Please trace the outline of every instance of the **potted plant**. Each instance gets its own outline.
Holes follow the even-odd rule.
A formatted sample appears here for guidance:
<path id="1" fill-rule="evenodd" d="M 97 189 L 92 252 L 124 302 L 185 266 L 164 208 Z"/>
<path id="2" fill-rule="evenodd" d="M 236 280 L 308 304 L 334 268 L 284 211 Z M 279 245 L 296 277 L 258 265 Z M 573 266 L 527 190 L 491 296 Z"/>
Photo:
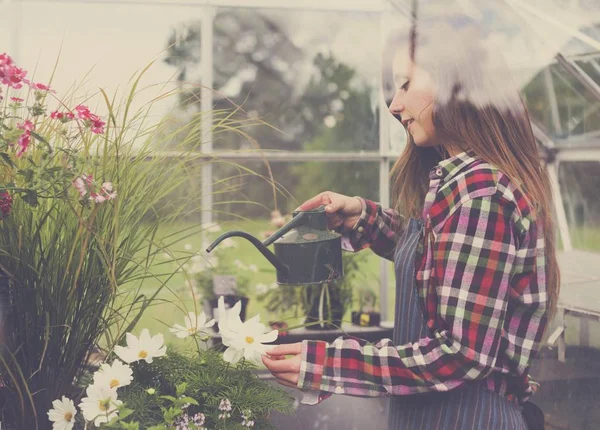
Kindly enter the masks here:
<path id="1" fill-rule="evenodd" d="M 127 343 L 114 348 L 100 368 L 82 375 L 82 386 L 86 393 L 78 403 L 65 396 L 55 400 L 49 414 L 49 419 L 59 426 L 71 423 L 94 428 L 166 430 L 174 428 L 197 429 L 273 428 L 269 421 L 269 414 L 274 411 L 288 413 L 292 412 L 293 399 L 283 390 L 257 377 L 256 364 L 269 346 L 277 337 L 277 330 L 270 331 L 255 318 L 252 323 L 243 323 L 239 317 L 240 303 L 227 310 L 221 296 L 218 305 L 221 313 L 224 317 L 218 327 L 226 352 L 207 347 L 206 341 L 211 337 L 209 331 L 215 324 L 214 320 L 207 321 L 206 314 L 189 312 L 182 320 L 183 325 L 176 324 L 170 329 L 179 339 L 191 340 L 193 346 L 182 351 L 176 351 L 177 345 L 165 346 L 162 334 L 152 334 L 144 328 L 138 336 L 127 332 Z"/>
<path id="2" fill-rule="evenodd" d="M 357 292 L 359 311 L 352 311 L 352 323 L 361 326 L 379 326 L 381 319 L 381 315 L 376 309 L 377 296 L 370 286 L 362 286 L 357 289 L 356 294 Z"/>
<path id="3" fill-rule="evenodd" d="M 224 257 L 224 253 L 227 248 L 234 246 L 234 242 L 226 240 L 221 248 L 214 250 L 210 256 L 196 255 L 191 260 L 193 264 L 188 270 L 188 275 L 192 276 L 193 283 L 201 295 L 204 310 L 209 317 L 219 320 L 217 303 L 220 297 L 224 298 L 226 309 L 232 308 L 237 301 L 241 302 L 241 310 L 240 314 L 242 321 L 245 321 L 248 303 L 250 299 L 248 295 L 251 281 L 251 274 L 256 272 L 257 268 L 253 265 L 247 266 L 239 260 L 229 261 Z"/>
<path id="4" fill-rule="evenodd" d="M 57 418 L 65 421 L 63 428 L 83 429 L 82 414 L 76 416 L 71 406 L 91 399 L 107 410 L 120 406 L 115 386 L 89 389 L 88 357 L 98 347 L 110 362 L 114 351 L 133 346 L 131 331 L 176 273 L 160 269 L 160 256 L 168 253 L 174 239 L 194 233 L 194 229 L 178 226 L 179 217 L 195 205 L 199 208 L 201 196 L 193 190 L 202 173 L 189 167 L 198 164 L 201 155 L 188 151 L 199 138 L 193 133 L 181 133 L 183 150 L 176 155 L 156 152 L 157 140 L 175 135 L 163 132 L 168 119 L 150 124 L 152 103 L 135 112 L 131 107 L 146 69 L 134 77 L 132 87 L 120 105 L 118 97 L 99 92 L 107 115 L 104 119 L 76 100 L 76 94 L 59 100 L 50 86 L 26 80 L 27 72 L 16 65 L 9 55 L 0 54 L 0 267 L 4 277 L 0 282 L 2 307 L 12 310 L 0 316 L 4 340 L 0 345 L 0 420 L 3 429 L 49 430 Z M 177 376 L 167 377 L 166 372 L 176 367 L 178 356 L 174 353 L 157 372 L 154 389 L 162 395 L 160 403 L 163 420 L 158 426 L 171 422 L 181 410 L 178 395 L 193 395 L 198 404 L 205 398 L 215 403 L 215 393 L 224 387 L 204 378 L 203 391 L 190 392 L 182 385 L 188 380 L 198 382 L 195 368 L 181 369 Z M 224 382 L 244 364 L 240 362 L 223 366 L 207 352 L 198 347 L 194 360 L 217 368 Z M 144 414 L 147 408 L 131 385 L 131 397 L 123 396 L 132 414 Z M 190 258 L 173 258 L 168 264 L 186 265 Z M 188 188 L 185 198 L 172 198 L 174 191 Z M 98 427 L 88 413 L 85 425 L 87 429 Z M 120 428 L 138 429 L 139 424 L 119 422 Z M 156 282 L 152 290 L 142 290 L 144 280 Z M 151 350 L 139 350 L 138 357 L 147 359 Z M 157 349 L 158 338 L 150 337 L 150 347 Z M 243 380 L 258 378 L 246 372 Z M 137 380 L 147 384 L 151 380 L 140 376 Z M 96 422 L 101 426 L 115 428 L 108 423 Z M 130 412 L 120 410 L 120 419 Z"/>

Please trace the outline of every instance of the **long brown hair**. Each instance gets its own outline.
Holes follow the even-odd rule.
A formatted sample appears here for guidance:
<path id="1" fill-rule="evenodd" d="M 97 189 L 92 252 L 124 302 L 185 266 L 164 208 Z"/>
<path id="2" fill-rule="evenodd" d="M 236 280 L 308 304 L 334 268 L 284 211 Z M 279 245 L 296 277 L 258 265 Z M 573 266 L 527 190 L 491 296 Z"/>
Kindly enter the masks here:
<path id="1" fill-rule="evenodd" d="M 427 55 L 415 56 L 415 46 L 411 47 L 410 52 L 416 64 L 431 73 L 437 86 L 436 101 L 433 112 L 433 122 L 437 139 L 441 142 L 449 142 L 485 161 L 495 166 L 508 176 L 513 184 L 526 196 L 543 230 L 545 243 L 547 306 L 549 316 L 553 315 L 556 308 L 560 286 L 560 274 L 556 256 L 556 244 L 552 189 L 545 163 L 539 152 L 526 107 L 515 86 L 508 79 L 508 69 L 499 68 L 499 62 L 494 58 L 494 70 L 490 70 L 486 61 L 492 55 L 481 50 L 481 45 L 460 46 L 461 54 L 454 56 Z M 419 147 L 413 141 L 411 135 L 407 133 L 408 142 L 404 151 L 393 167 L 391 173 L 393 180 L 392 191 L 394 207 L 404 216 L 421 218 L 429 181 L 429 171 L 448 155 L 443 144 L 433 147 Z M 438 32 L 443 38 L 431 37 L 430 43 L 447 41 L 447 35 Z M 414 25 L 410 35 L 411 45 L 416 42 L 416 28 Z M 480 95 L 492 93 L 488 100 Z M 502 81 L 499 89 L 497 78 Z"/>

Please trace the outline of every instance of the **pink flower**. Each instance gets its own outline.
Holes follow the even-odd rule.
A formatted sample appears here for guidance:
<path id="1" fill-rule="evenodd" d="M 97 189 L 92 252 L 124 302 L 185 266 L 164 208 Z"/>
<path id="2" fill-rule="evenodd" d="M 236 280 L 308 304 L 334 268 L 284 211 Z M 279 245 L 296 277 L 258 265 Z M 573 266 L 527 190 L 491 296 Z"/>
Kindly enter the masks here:
<path id="1" fill-rule="evenodd" d="M 80 119 L 87 119 L 89 120 L 92 114 L 91 113 L 87 107 L 82 105 L 78 105 L 75 109 Z"/>
<path id="2" fill-rule="evenodd" d="M 92 121 L 91 130 L 93 133 L 98 134 L 103 134 L 104 130 L 105 122 L 104 122 L 98 118 L 97 120 Z"/>
<path id="3" fill-rule="evenodd" d="M 117 193 L 113 191 L 113 184 L 110 182 L 104 182 L 98 189 L 98 185 L 94 181 L 92 176 L 84 174 L 73 181 L 73 186 L 78 190 L 80 197 L 84 197 L 89 192 L 89 200 L 93 201 L 96 203 L 102 203 L 106 201 L 111 200 L 117 197 Z"/>
<path id="4" fill-rule="evenodd" d="M 102 203 L 107 200 L 106 197 L 101 194 L 100 194 L 93 192 L 91 193 L 90 194 L 90 200 L 94 201 L 96 203 Z"/>
<path id="5" fill-rule="evenodd" d="M 104 133 L 104 129 L 105 123 L 100 117 L 90 112 L 89 108 L 83 105 L 78 105 L 75 109 L 77 113 L 78 118 L 83 120 L 87 122 L 90 127 L 92 132 L 96 134 L 100 134 Z"/>
<path id="6" fill-rule="evenodd" d="M 5 85 L 7 85 L 15 89 L 19 89 L 22 87 L 22 83 L 29 83 L 25 76 L 28 72 L 20 68 L 15 66 L 12 58 L 5 53 L 0 54 L 0 82 Z"/>
<path id="7" fill-rule="evenodd" d="M 76 188 L 80 195 L 80 197 L 84 197 L 87 193 L 87 189 L 84 181 L 81 177 L 77 177 L 73 182 L 73 186 Z"/>
<path id="8" fill-rule="evenodd" d="M 33 123 L 29 120 L 24 121 L 24 122 L 17 125 L 17 128 L 24 130 L 24 131 L 19 138 L 17 143 L 18 143 L 19 148 L 17 152 L 17 157 L 21 157 L 31 143 L 31 134 L 34 128 Z"/>
<path id="9" fill-rule="evenodd" d="M 42 91 L 48 91 L 54 93 L 55 93 L 55 91 L 51 89 L 48 85 L 40 83 L 31 83 L 30 86 L 32 89 Z"/>
<path id="10" fill-rule="evenodd" d="M 0 193 L 0 214 L 2 218 L 9 216 L 12 208 L 12 204 L 13 200 L 11 196 L 8 192 L 5 191 Z"/>
<path id="11" fill-rule="evenodd" d="M 24 101 L 24 99 L 17 97 L 10 97 L 10 101 L 11 100 L 17 103 L 20 103 Z"/>
<path id="12" fill-rule="evenodd" d="M 102 203 L 105 201 L 115 199 L 118 193 L 113 192 L 113 186 L 111 182 L 104 182 L 101 187 L 99 193 L 90 193 L 90 199 L 98 203 Z"/>
<path id="13" fill-rule="evenodd" d="M 50 114 L 51 119 L 57 119 L 64 123 L 74 119 L 74 114 L 70 112 L 63 112 L 55 111 Z"/>

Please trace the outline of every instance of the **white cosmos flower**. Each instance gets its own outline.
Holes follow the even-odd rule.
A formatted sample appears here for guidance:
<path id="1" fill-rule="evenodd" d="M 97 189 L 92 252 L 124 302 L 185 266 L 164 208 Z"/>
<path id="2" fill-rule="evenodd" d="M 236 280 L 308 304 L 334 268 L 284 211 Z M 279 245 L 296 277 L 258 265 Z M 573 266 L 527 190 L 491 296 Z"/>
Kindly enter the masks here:
<path id="1" fill-rule="evenodd" d="M 238 301 L 232 308 L 228 309 L 225 308 L 224 297 L 220 296 L 218 302 L 218 324 L 219 332 L 222 337 L 222 342 L 225 346 L 229 346 L 229 338 L 234 336 L 235 331 L 238 330 L 242 323 L 240 316 L 241 308 L 241 301 Z"/>
<path id="2" fill-rule="evenodd" d="M 106 423 L 118 416 L 118 408 L 123 402 L 117 399 L 117 391 L 106 386 L 89 385 L 86 391 L 87 397 L 83 398 L 79 406 L 86 421 L 94 421 L 94 426 L 99 427 L 101 423 Z"/>
<path id="3" fill-rule="evenodd" d="M 52 403 L 53 408 L 48 413 L 49 420 L 53 422 L 52 430 L 71 430 L 75 423 L 76 408 L 73 401 L 64 396 L 60 399 L 54 400 Z"/>
<path id="4" fill-rule="evenodd" d="M 213 319 L 207 322 L 207 318 L 205 313 L 203 310 L 198 316 L 193 312 L 189 312 L 185 319 L 185 327 L 184 327 L 176 323 L 171 329 L 170 327 L 170 332 L 174 333 L 178 338 L 185 338 L 191 335 L 195 335 L 200 332 L 206 331 L 205 329 L 211 328 L 215 324 L 215 320 Z"/>
<path id="5" fill-rule="evenodd" d="M 115 348 L 115 352 L 121 359 L 127 363 L 131 363 L 142 359 L 151 364 L 154 358 L 165 355 L 166 351 L 166 346 L 164 346 L 164 339 L 162 333 L 151 337 L 147 328 L 142 330 L 139 338 L 130 333 L 126 333 L 127 347 L 117 346 Z"/>
<path id="6" fill-rule="evenodd" d="M 107 386 L 110 388 L 117 388 L 129 385 L 133 379 L 133 372 L 131 367 L 116 359 L 111 365 L 107 363 L 102 364 L 99 370 L 95 372 L 93 377 L 94 385 L 99 386 Z"/>
<path id="7" fill-rule="evenodd" d="M 278 336 L 278 330 L 272 330 L 266 334 L 266 326 L 260 322 L 258 314 L 251 319 L 238 325 L 230 327 L 227 333 L 227 337 L 223 336 L 223 345 L 229 346 L 223 355 L 223 359 L 231 363 L 236 363 L 242 356 L 249 360 L 259 362 L 263 354 L 273 346 L 269 345 L 264 345 L 264 343 L 269 343 L 275 341 Z"/>
<path id="8" fill-rule="evenodd" d="M 263 343 L 272 342 L 276 340 L 278 336 L 278 331 L 274 330 L 268 333 L 265 333 L 266 326 L 259 321 L 259 314 L 246 322 L 242 322 L 239 315 L 241 310 L 241 301 L 239 301 L 229 310 L 225 309 L 224 299 L 221 295 L 218 302 L 219 320 L 219 332 L 221 335 L 223 345 L 228 347 L 224 353 L 223 357 L 225 361 L 232 363 L 236 363 L 243 357 L 250 360 L 259 361 L 261 356 L 272 346 L 263 345 Z"/>

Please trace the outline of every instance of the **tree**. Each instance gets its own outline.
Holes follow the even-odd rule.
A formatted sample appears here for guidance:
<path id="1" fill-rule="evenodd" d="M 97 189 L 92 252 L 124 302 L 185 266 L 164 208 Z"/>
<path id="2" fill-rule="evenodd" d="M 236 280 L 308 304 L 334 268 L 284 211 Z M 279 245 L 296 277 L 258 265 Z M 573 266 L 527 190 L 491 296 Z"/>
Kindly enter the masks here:
<path id="1" fill-rule="evenodd" d="M 377 125 L 370 104 L 368 90 L 351 90 L 351 83 L 356 77 L 355 71 L 329 57 L 318 55 L 313 58 L 290 40 L 285 29 L 273 19 L 256 11 L 240 10 L 221 10 L 214 19 L 214 89 L 215 109 L 225 109 L 228 113 L 240 106 L 233 118 L 242 122 L 262 120 L 266 124 L 244 128 L 245 134 L 227 133 L 219 134 L 213 143 L 216 150 L 232 150 L 252 148 L 255 144 L 264 149 L 289 150 L 334 150 L 341 147 L 337 139 L 345 139 L 349 145 L 345 150 L 356 148 L 366 149 L 362 142 L 376 136 Z M 179 68 L 178 80 L 181 84 L 181 111 L 189 114 L 200 110 L 200 74 L 201 22 L 192 22 L 175 29 L 169 37 L 167 63 Z M 214 197 L 216 203 L 232 199 L 232 190 L 242 199 L 263 204 L 267 209 L 251 205 L 235 209 L 247 216 L 265 215 L 277 206 L 295 207 L 296 201 L 283 204 L 274 202 L 273 192 L 262 177 L 244 174 L 243 168 L 219 165 L 215 171 L 215 180 L 228 179 L 220 182 L 222 189 L 227 191 Z M 319 182 L 306 182 L 302 169 L 290 169 L 289 163 L 272 163 L 270 167 L 275 180 L 293 194 L 298 194 L 299 180 L 303 191 L 305 185 L 311 185 L 313 191 L 318 191 Z M 333 109 L 343 125 L 335 127 L 335 139 L 326 136 L 322 118 L 328 118 Z M 269 169 L 263 162 L 243 163 L 263 177 L 269 177 Z M 343 113 L 337 107 L 345 104 L 351 120 L 342 120 Z M 308 166 L 312 174 L 318 174 L 318 169 Z M 327 75 L 330 66 L 335 67 L 332 75 Z M 232 207 L 224 206 L 223 210 L 232 211 Z"/>
<path id="2" fill-rule="evenodd" d="M 321 133 L 304 148 L 308 151 L 333 151 L 356 152 L 363 150 L 374 151 L 379 148 L 378 110 L 373 108 L 372 95 L 370 89 L 363 86 L 356 88 L 352 85 L 357 75 L 355 70 L 339 62 L 332 56 L 318 55 L 315 59 L 315 64 L 320 72 L 320 79 L 312 81 L 306 94 L 320 93 L 335 88 L 340 97 L 332 101 L 330 106 L 331 114 L 321 126 Z M 309 198 L 317 191 L 329 190 L 350 195 L 359 195 L 378 200 L 379 163 L 353 162 L 332 163 L 314 162 L 305 163 L 294 169 L 301 179 L 296 191 L 298 198 L 302 200 Z"/>

